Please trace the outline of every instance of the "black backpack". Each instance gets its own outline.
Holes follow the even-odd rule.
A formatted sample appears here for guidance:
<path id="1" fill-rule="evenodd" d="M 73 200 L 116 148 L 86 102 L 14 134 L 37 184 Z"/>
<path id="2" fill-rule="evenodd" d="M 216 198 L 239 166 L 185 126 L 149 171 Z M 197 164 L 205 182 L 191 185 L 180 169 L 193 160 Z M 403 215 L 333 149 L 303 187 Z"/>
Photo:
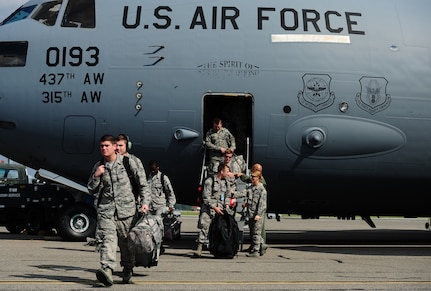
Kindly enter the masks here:
<path id="1" fill-rule="evenodd" d="M 216 214 L 210 225 L 209 230 L 208 239 L 209 237 L 209 252 L 217 258 L 233 258 L 237 254 L 239 247 L 239 230 L 238 225 L 234 217 L 231 215 L 229 215 L 225 210 L 224 215 L 220 215 Z"/>

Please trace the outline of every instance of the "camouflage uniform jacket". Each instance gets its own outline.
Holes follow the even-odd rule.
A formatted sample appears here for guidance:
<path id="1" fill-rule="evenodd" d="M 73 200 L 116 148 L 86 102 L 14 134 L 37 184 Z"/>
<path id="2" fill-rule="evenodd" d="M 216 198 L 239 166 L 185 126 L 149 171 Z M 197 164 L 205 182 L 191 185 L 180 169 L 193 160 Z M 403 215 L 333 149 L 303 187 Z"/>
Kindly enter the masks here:
<path id="1" fill-rule="evenodd" d="M 158 170 L 158 173 L 154 176 L 150 173 L 148 178 L 148 182 L 151 187 L 152 209 L 157 209 L 161 207 L 166 207 L 166 203 L 170 207 L 174 207 L 176 203 L 176 199 L 174 191 L 172 185 L 168 176 L 164 175 L 163 180 L 164 185 L 162 185 L 162 172 Z"/>
<path id="2" fill-rule="evenodd" d="M 267 207 L 267 193 L 265 188 L 261 182 L 257 186 L 251 185 L 247 187 L 247 199 L 246 197 L 247 205 L 247 216 L 250 218 L 254 218 L 258 214 L 261 218 L 265 215 Z"/>
<path id="3" fill-rule="evenodd" d="M 244 173 L 245 171 L 245 166 L 246 168 L 245 162 L 242 156 L 238 156 L 234 155 L 227 165 L 229 166 L 230 172 L 235 173 Z"/>
<path id="4" fill-rule="evenodd" d="M 211 157 L 217 156 L 221 157 L 223 153 L 219 152 L 221 147 L 228 148 L 232 148 L 234 151 L 236 148 L 236 144 L 234 136 L 231 134 L 229 130 L 223 127 L 217 132 L 212 128 L 211 129 L 207 131 L 205 143 L 206 147 L 209 151 L 209 158 L 213 158 Z"/>
<path id="5" fill-rule="evenodd" d="M 129 153 L 127 153 L 127 157 L 130 157 L 128 158 L 133 159 L 136 164 L 141 171 L 143 171 L 144 175 L 146 175 L 144 166 L 143 166 L 142 162 L 136 155 Z"/>
<path id="6" fill-rule="evenodd" d="M 245 162 L 242 156 L 236 156 L 234 155 L 227 165 L 229 166 L 229 170 L 230 172 L 235 174 L 238 173 L 244 173 L 245 169 Z M 226 178 L 230 184 L 231 188 L 236 189 L 237 182 L 237 178 L 228 177 Z"/>
<path id="7" fill-rule="evenodd" d="M 220 207 L 225 209 L 228 204 L 231 197 L 231 189 L 229 183 L 225 179 L 219 180 L 217 176 L 218 175 L 214 175 L 209 177 L 205 180 L 203 193 L 202 194 L 203 202 L 202 206 L 203 210 L 207 212 L 212 218 L 215 214 L 214 207 Z"/>
<path id="8" fill-rule="evenodd" d="M 99 196 L 99 202 L 97 203 L 98 213 L 103 215 L 105 217 L 111 217 L 116 213 L 120 219 L 129 217 L 134 215 L 136 211 L 136 206 L 135 197 L 132 190 L 132 185 L 124 165 L 122 155 L 117 155 L 116 160 L 111 163 L 105 162 L 105 171 L 103 175 L 99 177 L 94 177 L 95 171 L 100 164 L 99 160 L 93 167 L 87 186 L 89 193 L 94 194 L 100 193 Z M 137 165 L 133 159 L 129 159 L 130 168 L 132 173 L 132 178 L 136 181 L 139 186 L 140 207 L 144 204 L 150 205 L 151 199 L 150 190 L 148 186 L 145 174 Z"/>

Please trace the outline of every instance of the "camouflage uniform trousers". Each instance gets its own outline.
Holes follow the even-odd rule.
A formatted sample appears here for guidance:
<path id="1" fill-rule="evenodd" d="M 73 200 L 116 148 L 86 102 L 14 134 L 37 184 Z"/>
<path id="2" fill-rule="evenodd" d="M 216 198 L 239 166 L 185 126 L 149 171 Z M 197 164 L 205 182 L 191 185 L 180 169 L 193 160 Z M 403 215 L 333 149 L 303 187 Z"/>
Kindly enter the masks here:
<path id="1" fill-rule="evenodd" d="M 108 267 L 115 271 L 116 263 L 117 245 L 120 249 L 120 257 L 121 255 L 120 265 L 124 267 L 134 267 L 135 263 L 135 256 L 134 251 L 129 248 L 128 239 L 128 234 L 132 227 L 132 223 L 134 219 L 134 215 L 120 220 L 115 214 L 113 218 L 104 218 L 103 215 L 99 215 L 97 235 L 100 240 L 100 244 L 98 247 L 100 255 L 101 268 Z"/>
<path id="2" fill-rule="evenodd" d="M 251 244 L 252 250 L 257 251 L 261 250 L 260 249 L 262 243 L 263 245 L 265 242 L 262 236 L 262 231 L 264 224 L 264 218 L 263 216 L 257 221 L 253 220 L 255 219 L 250 219 L 249 221 L 249 225 L 251 237 L 252 239 Z"/>
<path id="3" fill-rule="evenodd" d="M 222 155 L 218 156 L 215 156 L 211 157 L 209 162 L 208 165 L 208 170 L 210 175 L 211 175 L 218 172 L 218 167 L 220 163 L 224 163 L 224 156 Z"/>
<path id="4" fill-rule="evenodd" d="M 165 213 L 166 207 L 164 206 L 160 206 L 162 207 L 156 207 L 158 208 L 152 207 L 152 209 L 150 211 L 151 214 L 156 218 L 157 222 L 161 229 L 163 236 L 164 234 L 164 225 L 163 221 L 162 214 Z"/>
<path id="5" fill-rule="evenodd" d="M 266 234 L 265 225 L 265 221 L 263 221 L 262 224 L 261 232 L 261 236 L 263 240 L 263 241 L 261 242 L 266 243 Z M 250 233 L 250 238 L 251 242 L 253 240 L 253 236 L 251 232 Z"/>
<path id="6" fill-rule="evenodd" d="M 198 221 L 198 225 L 197 226 L 199 230 L 198 235 L 198 243 L 200 243 L 205 244 L 207 239 L 210 225 L 214 216 L 215 215 L 211 215 L 210 210 L 206 207 L 202 205 L 201 210 Z"/>

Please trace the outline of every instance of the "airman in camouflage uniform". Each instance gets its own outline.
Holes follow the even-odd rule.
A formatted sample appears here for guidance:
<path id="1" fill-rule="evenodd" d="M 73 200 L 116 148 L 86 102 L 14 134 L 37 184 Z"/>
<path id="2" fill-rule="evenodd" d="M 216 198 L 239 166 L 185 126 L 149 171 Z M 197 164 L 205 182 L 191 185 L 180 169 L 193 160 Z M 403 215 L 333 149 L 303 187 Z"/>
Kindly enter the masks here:
<path id="1" fill-rule="evenodd" d="M 266 252 L 267 246 L 264 240 L 261 235 L 264 224 L 265 216 L 267 205 L 267 192 L 265 188 L 261 182 L 262 175 L 260 171 L 253 171 L 251 177 L 251 185 L 245 190 L 241 193 L 237 193 L 236 197 L 246 196 L 246 202 L 247 212 L 246 214 L 249 219 L 249 224 L 250 232 L 252 236 L 252 242 L 251 246 L 250 251 L 246 256 L 252 257 L 256 257 L 262 255 Z"/>
<path id="2" fill-rule="evenodd" d="M 251 183 L 251 177 L 245 174 L 241 173 L 238 174 L 238 175 L 241 180 L 242 181 L 246 183 Z M 254 163 L 251 169 L 251 172 L 256 171 L 258 171 L 262 173 L 263 169 L 262 165 L 258 163 Z M 263 185 L 266 189 L 267 185 L 265 178 L 262 175 L 260 183 L 261 182 Z"/>
<path id="3" fill-rule="evenodd" d="M 245 172 L 245 163 L 241 156 L 234 156 L 234 154 L 232 150 L 228 148 L 225 152 L 224 155 L 224 163 L 228 165 L 230 170 L 228 177 L 226 178 L 230 184 L 233 191 L 234 189 L 235 191 L 237 184 L 237 178 L 239 178 L 239 173 L 241 173 Z"/>
<path id="4" fill-rule="evenodd" d="M 245 162 L 242 158 L 242 156 L 234 156 L 232 149 L 226 149 L 224 156 L 224 163 L 229 166 L 230 171 L 226 179 L 230 186 L 232 193 L 238 190 L 237 187 L 244 189 L 245 185 L 246 184 L 239 179 L 239 173 L 245 172 Z M 229 202 L 229 207 L 226 209 L 229 215 L 235 215 L 236 211 L 237 203 L 236 199 Z M 243 185 L 239 185 L 239 183 Z"/>
<path id="5" fill-rule="evenodd" d="M 119 134 L 116 139 L 117 141 L 117 152 L 123 156 L 133 160 L 136 164 L 141 172 L 146 176 L 146 172 L 142 162 L 137 156 L 133 154 L 128 152 L 132 148 L 132 144 L 129 138 L 126 134 Z M 128 266 L 121 263 L 123 267 L 123 283 L 131 283 L 132 273 L 133 275 L 133 269 Z M 132 225 L 131 227 L 135 226 L 136 222 L 138 221 L 140 217 L 139 215 L 135 215 L 132 221 Z M 140 198 L 134 193 L 138 201 L 135 201 L 138 206 L 140 203 Z M 133 190 L 136 191 L 136 189 Z"/>
<path id="6" fill-rule="evenodd" d="M 117 152 L 122 155 L 128 157 L 134 161 L 140 170 L 146 176 L 146 172 L 142 162 L 137 156 L 133 154 L 128 152 L 131 148 L 132 145 L 128 137 L 124 134 L 119 134 L 117 137 Z M 137 204 L 141 203 L 137 200 Z"/>
<path id="7" fill-rule="evenodd" d="M 203 202 L 201 206 L 200 214 L 198 222 L 198 227 L 199 231 L 198 236 L 198 245 L 194 255 L 196 257 L 201 257 L 202 253 L 202 248 L 208 235 L 208 231 L 212 220 L 216 214 L 223 215 L 231 196 L 231 189 L 229 184 L 226 179 L 229 172 L 229 167 L 222 162 L 218 167 L 217 173 L 209 177 L 205 180 L 204 189 L 202 194 Z"/>
<path id="8" fill-rule="evenodd" d="M 100 247 L 100 260 L 101 268 L 96 273 L 97 279 L 105 285 L 109 286 L 113 284 L 112 273 L 116 266 L 116 260 L 117 244 L 120 248 L 121 256 L 121 266 L 132 269 L 135 263 L 133 251 L 128 248 L 128 241 L 127 237 L 136 212 L 136 206 L 135 197 L 132 190 L 132 185 L 123 162 L 123 156 L 117 153 L 116 138 L 111 135 L 104 135 L 100 140 L 100 149 L 104 158 L 104 162 L 98 161 L 93 168 L 87 186 L 90 193 L 93 194 L 99 193 L 99 200 L 97 205 L 98 223 L 98 234 L 102 241 Z M 149 188 L 146 180 L 145 173 L 140 170 L 133 159 L 129 159 L 129 161 L 132 177 L 139 184 L 140 211 L 144 212 L 148 211 L 148 206 L 151 200 Z"/>
<path id="9" fill-rule="evenodd" d="M 251 172 L 257 171 L 261 172 L 262 175 L 260 181 L 267 190 L 267 184 L 265 178 L 264 178 L 262 173 L 263 169 L 262 165 L 258 163 L 254 163 L 251 169 Z M 251 177 L 245 174 L 241 173 L 238 174 L 238 175 L 241 181 L 247 183 L 251 183 Z M 266 221 L 263 221 L 263 224 L 261 234 L 264 243 L 266 243 L 266 234 L 264 222 Z M 249 250 L 250 251 L 251 249 L 251 245 Z"/>
<path id="10" fill-rule="evenodd" d="M 151 161 L 149 165 L 150 167 L 150 173 L 147 180 L 150 186 L 151 190 L 151 196 L 150 213 L 155 216 L 162 231 L 163 236 L 164 234 L 164 227 L 162 215 L 167 212 L 172 214 L 176 201 L 175 194 L 171 183 L 169 178 L 163 173 L 159 170 L 160 168 L 159 164 L 155 161 Z M 164 254 L 164 248 L 161 244 L 161 248 L 160 252 Z"/>
<path id="11" fill-rule="evenodd" d="M 222 120 L 217 117 L 213 119 L 213 128 L 207 131 L 206 136 L 205 145 L 208 150 L 209 160 L 208 170 L 209 168 L 210 173 L 216 173 L 219 164 L 223 162 L 224 158 L 223 156 L 226 150 L 226 149 L 230 148 L 234 152 L 236 148 L 236 144 L 234 136 L 230 132 L 230 131 L 222 126 Z"/>
<path id="12" fill-rule="evenodd" d="M 150 206 L 150 210 L 152 214 L 161 217 L 161 215 L 167 211 L 172 212 L 176 203 L 176 197 L 169 177 L 160 171 L 160 165 L 155 161 L 150 161 L 150 173 L 147 180 L 150 186 L 151 190 L 151 196 L 152 200 Z"/>

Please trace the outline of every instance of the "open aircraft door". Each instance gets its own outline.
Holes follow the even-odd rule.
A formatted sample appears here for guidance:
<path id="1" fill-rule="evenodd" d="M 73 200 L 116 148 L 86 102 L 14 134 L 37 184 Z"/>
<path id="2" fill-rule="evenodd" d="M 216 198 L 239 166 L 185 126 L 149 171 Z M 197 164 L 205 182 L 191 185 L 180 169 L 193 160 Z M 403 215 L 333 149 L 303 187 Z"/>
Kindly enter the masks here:
<path id="1" fill-rule="evenodd" d="M 254 104 L 252 95 L 247 93 L 208 93 L 203 96 L 203 141 L 205 141 L 206 133 L 212 126 L 214 116 L 223 119 L 223 126 L 229 130 L 234 135 L 236 142 L 236 148 L 234 155 L 242 155 L 247 165 L 247 170 L 253 159 L 253 104 Z M 208 161 L 204 160 L 206 165 Z"/>

